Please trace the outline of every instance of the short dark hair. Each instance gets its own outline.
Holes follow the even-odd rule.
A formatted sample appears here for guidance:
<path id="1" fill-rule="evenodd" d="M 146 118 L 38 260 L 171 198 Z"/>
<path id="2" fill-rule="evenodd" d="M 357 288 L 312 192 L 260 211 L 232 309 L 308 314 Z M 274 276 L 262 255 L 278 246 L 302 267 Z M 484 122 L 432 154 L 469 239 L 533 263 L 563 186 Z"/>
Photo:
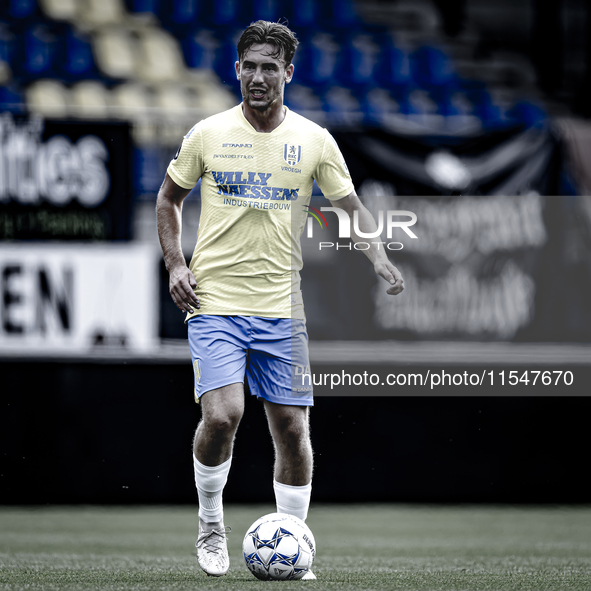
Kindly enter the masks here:
<path id="1" fill-rule="evenodd" d="M 270 56 L 276 59 L 281 59 L 285 61 L 286 67 L 290 65 L 295 53 L 298 43 L 296 36 L 287 26 L 277 23 L 260 20 L 250 24 L 242 34 L 238 42 L 237 46 L 239 61 L 241 61 L 246 53 L 253 44 L 272 44 L 276 46 L 277 50 Z"/>

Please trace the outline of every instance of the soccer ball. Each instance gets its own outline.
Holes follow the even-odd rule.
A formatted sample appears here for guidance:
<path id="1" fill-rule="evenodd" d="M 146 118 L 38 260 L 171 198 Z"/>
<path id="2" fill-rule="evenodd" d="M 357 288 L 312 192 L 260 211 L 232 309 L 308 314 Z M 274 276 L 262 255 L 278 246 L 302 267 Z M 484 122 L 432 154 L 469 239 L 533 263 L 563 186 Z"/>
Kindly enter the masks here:
<path id="1" fill-rule="evenodd" d="M 315 556 L 315 541 L 312 532 L 302 520 L 292 515 L 284 513 L 271 513 L 260 518 L 248 529 L 243 542 L 243 553 L 247 567 L 260 580 L 294 580 L 301 579 L 311 567 Z"/>

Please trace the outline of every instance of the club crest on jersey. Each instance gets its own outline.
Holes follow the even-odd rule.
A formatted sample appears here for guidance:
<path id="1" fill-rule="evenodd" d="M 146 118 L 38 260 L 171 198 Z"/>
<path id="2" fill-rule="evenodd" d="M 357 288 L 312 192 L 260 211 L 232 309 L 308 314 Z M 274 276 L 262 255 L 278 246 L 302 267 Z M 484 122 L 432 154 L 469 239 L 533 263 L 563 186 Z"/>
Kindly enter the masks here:
<path id="1" fill-rule="evenodd" d="M 283 157 L 285 162 L 290 166 L 294 166 L 301 161 L 301 154 L 302 150 L 301 145 L 289 144 L 284 144 L 284 148 Z"/>

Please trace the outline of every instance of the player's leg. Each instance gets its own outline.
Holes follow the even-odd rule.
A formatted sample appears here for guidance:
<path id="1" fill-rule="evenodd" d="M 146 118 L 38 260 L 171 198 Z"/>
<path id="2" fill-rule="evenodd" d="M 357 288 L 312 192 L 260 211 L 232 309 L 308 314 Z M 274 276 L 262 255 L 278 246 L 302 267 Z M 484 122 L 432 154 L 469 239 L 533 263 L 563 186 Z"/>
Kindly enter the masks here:
<path id="1" fill-rule="evenodd" d="M 290 513 L 302 519 L 306 518 L 311 495 L 312 455 L 307 407 L 313 405 L 312 384 L 302 382 L 302 372 L 307 372 L 309 367 L 308 341 L 304 322 L 297 320 L 256 318 L 253 327 L 256 338 L 251 344 L 247 375 L 251 393 L 264 400 L 269 425 L 275 448 L 275 461 L 274 484 L 278 511 Z"/>
<path id="2" fill-rule="evenodd" d="M 275 450 L 274 486 L 277 507 L 277 511 L 292 514 L 303 520 L 306 519 L 310 502 L 313 465 L 313 455 L 310 437 L 308 414 L 308 407 L 278 404 L 265 400 L 265 408 Z"/>
<path id="3" fill-rule="evenodd" d="M 195 434 L 193 450 L 194 458 L 195 479 L 199 498 L 199 515 L 201 528 L 205 531 L 223 527 L 222 492 L 227 480 L 231 462 L 233 444 L 236 432 L 244 411 L 244 392 L 242 383 L 235 383 L 206 392 L 200 399 L 202 411 L 202 417 Z"/>
<path id="4" fill-rule="evenodd" d="M 307 407 L 313 405 L 312 382 L 304 380 L 303 375 L 309 372 L 308 340 L 304 321 L 287 319 L 272 319 L 256 318 L 253 322 L 253 333 L 257 337 L 251 344 L 247 375 L 251 393 L 264 400 L 265 409 L 275 448 L 274 488 L 278 512 L 288 513 L 302 519 L 306 519 L 310 502 L 313 459 Z M 309 570 L 303 578 L 310 581 L 317 578 Z"/>
<path id="5" fill-rule="evenodd" d="M 240 318 L 202 315 L 189 320 L 189 340 L 195 375 L 195 399 L 202 404 L 202 417 L 194 437 L 193 456 L 195 479 L 199 500 L 199 535 L 196 545 L 199 564 L 208 575 L 218 576 L 225 574 L 229 567 L 226 538 L 223 516 L 222 494 L 230 469 L 234 437 L 244 409 L 243 379 L 246 364 L 245 343 L 245 326 Z"/>
<path id="6" fill-rule="evenodd" d="M 201 567 L 209 576 L 223 576 L 229 570 L 229 558 L 227 549 L 226 534 L 231 529 L 224 527 L 222 496 L 230 468 L 233 444 L 236 431 L 244 410 L 244 395 L 242 383 L 235 383 L 205 393 L 200 399 L 202 407 L 202 418 L 199 424 L 194 438 L 193 455 L 195 479 L 199 501 L 199 535 L 196 543 L 198 560 Z"/>

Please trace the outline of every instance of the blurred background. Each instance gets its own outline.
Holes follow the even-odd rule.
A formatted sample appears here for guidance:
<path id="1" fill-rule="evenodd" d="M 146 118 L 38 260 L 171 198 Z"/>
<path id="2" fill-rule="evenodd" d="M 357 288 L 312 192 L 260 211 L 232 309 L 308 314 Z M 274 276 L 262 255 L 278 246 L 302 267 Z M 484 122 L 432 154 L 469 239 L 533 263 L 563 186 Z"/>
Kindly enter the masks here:
<path id="1" fill-rule="evenodd" d="M 303 280 L 313 372 L 512 371 L 572 371 L 573 383 L 480 387 L 317 388 L 312 423 L 317 468 L 313 499 L 324 501 L 537 502 L 590 502 L 583 466 L 588 452 L 589 379 L 591 375 L 591 199 L 591 10 L 584 0 L 469 0 L 316 1 L 243 0 L 4 0 L 0 12 L 0 503 L 192 503 L 195 496 L 189 451 L 199 412 L 192 398 L 193 378 L 183 318 L 173 305 L 157 239 L 154 210 L 157 191 L 182 137 L 196 122 L 241 101 L 234 70 L 237 40 L 244 27 L 258 19 L 287 22 L 300 39 L 293 83 L 286 87 L 286 105 L 330 130 L 344 153 L 357 190 L 376 217 L 388 210 L 410 210 L 417 214 L 416 241 L 394 234 L 404 248 L 390 253 L 406 279 L 405 293 L 388 299 L 363 254 L 355 251 L 319 249 L 319 241 L 338 243 L 335 223 L 303 236 Z M 230 501 L 271 501 L 272 448 L 260 405 L 249 398 L 225 498 Z M 199 228 L 200 185 L 184 201 L 183 249 L 190 258 Z M 253 477 L 269 484 L 257 491 L 243 485 Z M 329 206 L 316 187 L 312 206 Z"/>

